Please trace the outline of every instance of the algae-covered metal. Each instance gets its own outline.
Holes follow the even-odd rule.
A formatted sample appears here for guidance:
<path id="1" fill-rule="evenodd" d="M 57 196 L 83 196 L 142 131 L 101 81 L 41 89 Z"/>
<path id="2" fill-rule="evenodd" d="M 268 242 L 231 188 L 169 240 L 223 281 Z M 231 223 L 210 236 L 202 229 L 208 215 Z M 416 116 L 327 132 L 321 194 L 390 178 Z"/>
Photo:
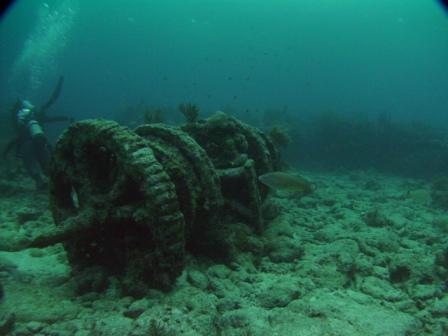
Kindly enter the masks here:
<path id="1" fill-rule="evenodd" d="M 123 283 L 135 284 L 168 289 L 183 269 L 186 251 L 212 253 L 220 246 L 224 246 L 226 224 L 222 218 L 239 217 L 259 232 L 263 229 L 261 206 L 265 193 L 259 190 L 258 176 L 278 168 L 278 152 L 267 137 L 260 131 L 222 113 L 210 118 L 178 127 L 161 124 L 142 125 L 133 131 L 112 121 L 104 120 L 87 120 L 74 123 L 62 135 L 55 146 L 50 172 L 50 192 L 51 208 L 56 226 L 52 230 L 22 242 L 22 247 L 40 247 L 62 242 L 67 250 L 69 259 L 75 270 L 80 270 L 98 266 L 121 279 Z"/>

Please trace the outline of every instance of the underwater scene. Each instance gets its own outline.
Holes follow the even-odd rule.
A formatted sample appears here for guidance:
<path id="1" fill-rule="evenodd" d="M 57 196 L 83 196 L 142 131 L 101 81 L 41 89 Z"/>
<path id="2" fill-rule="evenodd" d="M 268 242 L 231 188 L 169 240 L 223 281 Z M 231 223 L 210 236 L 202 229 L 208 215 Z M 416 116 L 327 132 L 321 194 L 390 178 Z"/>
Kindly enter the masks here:
<path id="1" fill-rule="evenodd" d="M 448 335 L 448 6 L 441 0 L 19 0 L 1 4 L 0 31 L 0 336 L 381 336 Z"/>

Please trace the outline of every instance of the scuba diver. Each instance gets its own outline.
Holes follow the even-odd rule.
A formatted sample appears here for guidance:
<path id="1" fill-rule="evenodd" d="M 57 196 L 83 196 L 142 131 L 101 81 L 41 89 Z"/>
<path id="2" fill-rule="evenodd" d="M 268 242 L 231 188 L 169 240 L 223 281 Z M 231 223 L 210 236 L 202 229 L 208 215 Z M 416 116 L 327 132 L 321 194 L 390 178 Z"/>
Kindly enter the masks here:
<path id="1" fill-rule="evenodd" d="M 49 164 L 51 155 L 51 147 L 42 127 L 43 123 L 62 121 L 72 122 L 73 118 L 62 116 L 51 117 L 46 115 L 46 111 L 54 104 L 59 96 L 63 82 L 63 77 L 60 77 L 59 81 L 48 102 L 37 110 L 32 103 L 27 100 L 18 100 L 11 110 L 12 121 L 16 131 L 16 137 L 8 143 L 3 152 L 3 157 L 6 157 L 9 152 L 15 148 L 16 157 L 21 159 L 28 174 L 35 182 L 37 191 L 45 188 L 46 184 L 44 176 L 48 175 Z"/>

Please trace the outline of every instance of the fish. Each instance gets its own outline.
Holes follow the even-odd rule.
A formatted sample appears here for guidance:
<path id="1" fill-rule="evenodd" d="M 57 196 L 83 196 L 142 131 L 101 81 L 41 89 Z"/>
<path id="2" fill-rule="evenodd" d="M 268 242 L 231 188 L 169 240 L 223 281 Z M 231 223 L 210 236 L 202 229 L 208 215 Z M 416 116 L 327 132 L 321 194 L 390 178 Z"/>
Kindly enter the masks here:
<path id="1" fill-rule="evenodd" d="M 302 197 L 311 194 L 315 189 L 313 184 L 302 176 L 296 174 L 278 171 L 274 171 L 259 176 L 258 180 L 276 194 L 281 197 Z"/>

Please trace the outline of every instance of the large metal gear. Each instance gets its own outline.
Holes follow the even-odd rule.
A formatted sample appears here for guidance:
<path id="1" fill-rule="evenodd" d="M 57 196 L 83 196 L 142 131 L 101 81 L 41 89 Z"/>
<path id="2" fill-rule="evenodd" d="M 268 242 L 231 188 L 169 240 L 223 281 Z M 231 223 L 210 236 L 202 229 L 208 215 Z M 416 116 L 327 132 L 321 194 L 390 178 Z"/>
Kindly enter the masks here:
<path id="1" fill-rule="evenodd" d="M 142 277 L 149 280 L 150 284 L 159 287 L 168 287 L 182 270 L 185 250 L 185 224 L 184 217 L 179 207 L 175 186 L 161 164 L 156 158 L 147 141 L 130 130 L 111 121 L 99 120 L 89 120 L 75 123 L 62 136 L 55 146 L 51 168 L 51 187 L 50 192 L 52 211 L 56 225 L 66 229 L 72 223 L 81 223 L 78 219 L 82 217 L 82 227 L 78 227 L 78 233 L 63 240 L 72 264 L 79 266 L 101 265 L 114 272 L 125 276 Z M 143 256 L 146 263 L 140 262 Z M 133 262 L 139 263 L 136 268 Z M 141 255 L 142 249 L 146 254 Z"/>

